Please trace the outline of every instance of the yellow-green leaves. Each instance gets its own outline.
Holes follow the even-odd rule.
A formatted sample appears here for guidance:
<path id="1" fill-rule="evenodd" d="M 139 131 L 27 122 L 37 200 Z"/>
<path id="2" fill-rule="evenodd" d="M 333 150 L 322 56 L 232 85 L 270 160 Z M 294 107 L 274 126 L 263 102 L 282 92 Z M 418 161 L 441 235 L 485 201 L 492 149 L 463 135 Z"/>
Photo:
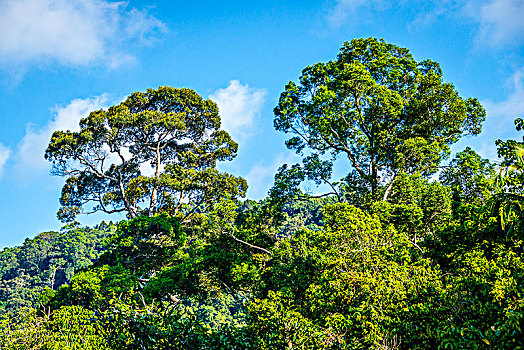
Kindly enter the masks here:
<path id="1" fill-rule="evenodd" d="M 373 200 L 379 199 L 380 187 L 387 187 L 401 171 L 412 175 L 417 172 L 428 176 L 436 172 L 439 164 L 449 154 L 449 146 L 466 134 L 478 134 L 486 113 L 476 99 L 462 99 L 451 83 L 445 83 L 438 63 L 429 61 L 416 62 L 407 50 L 374 38 L 356 39 L 344 44 L 336 60 L 306 67 L 299 78 L 300 84 L 289 83 L 282 93 L 275 111 L 274 127 L 279 131 L 292 134 L 286 146 L 300 154 L 306 149 L 320 156 L 329 154 L 332 162 L 340 157 L 346 157 L 349 164 L 346 177 L 334 187 L 331 174 L 313 179 L 337 189 L 338 195 L 351 189 L 350 198 L 359 200 L 370 194 Z"/>

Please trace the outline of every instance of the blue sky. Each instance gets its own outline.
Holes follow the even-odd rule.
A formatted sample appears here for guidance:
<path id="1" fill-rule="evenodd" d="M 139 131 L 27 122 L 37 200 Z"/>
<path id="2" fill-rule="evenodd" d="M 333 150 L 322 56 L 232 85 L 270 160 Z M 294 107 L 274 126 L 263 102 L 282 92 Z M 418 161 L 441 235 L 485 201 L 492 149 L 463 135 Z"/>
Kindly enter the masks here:
<path id="1" fill-rule="evenodd" d="M 482 134 L 475 138 L 460 141 L 453 149 L 457 152 L 469 144 L 485 157 L 495 158 L 494 139 L 521 138 L 512 125 L 515 117 L 524 116 L 524 0 L 402 1 L 375 0 L 277 1 L 140 1 L 116 2 L 105 0 L 0 0 L 0 247 L 16 245 L 42 231 L 60 229 L 56 214 L 63 179 L 49 175 L 50 167 L 42 156 L 53 129 L 76 129 L 79 119 L 93 110 L 117 104 L 130 93 L 164 85 L 192 88 L 205 97 L 212 97 L 220 107 L 224 126 L 240 144 L 239 156 L 232 162 L 221 166 L 224 170 L 246 177 L 250 186 L 248 197 L 256 199 L 264 197 L 280 164 L 295 161 L 294 155 L 283 146 L 285 137 L 272 129 L 273 109 L 284 86 L 289 80 L 296 80 L 305 66 L 335 58 L 343 42 L 359 37 L 377 37 L 410 49 L 417 61 L 428 58 L 440 62 L 446 79 L 454 84 L 462 96 L 479 98 L 489 113 Z M 80 218 L 82 223 L 92 225 L 103 218 L 98 216 Z"/>

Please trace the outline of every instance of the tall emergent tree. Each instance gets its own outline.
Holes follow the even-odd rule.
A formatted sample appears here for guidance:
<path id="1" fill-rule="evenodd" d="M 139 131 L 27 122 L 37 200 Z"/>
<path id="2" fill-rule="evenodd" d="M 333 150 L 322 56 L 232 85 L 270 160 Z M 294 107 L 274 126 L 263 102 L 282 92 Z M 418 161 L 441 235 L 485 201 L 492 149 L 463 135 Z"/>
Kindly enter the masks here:
<path id="1" fill-rule="evenodd" d="M 340 195 L 340 190 L 358 195 L 370 194 L 373 199 L 387 199 L 396 178 L 403 173 L 429 175 L 437 171 L 440 161 L 449 154 L 449 147 L 462 136 L 479 134 L 486 113 L 476 98 L 461 98 L 452 83 L 445 82 L 438 62 L 427 60 L 417 62 L 408 50 L 373 38 L 353 40 L 344 44 L 336 60 L 306 67 L 303 71 L 298 84 L 291 82 L 286 86 L 275 109 L 274 125 L 277 130 L 295 135 L 286 142 L 287 147 L 302 155 L 305 148 L 309 152 L 303 161 L 302 177 L 316 182 L 330 184 L 336 195 Z M 346 157 L 350 165 L 346 176 L 341 183 L 331 181 L 333 161 L 341 155 Z M 299 169 L 283 167 L 278 176 L 282 178 L 288 173 L 296 175 Z"/>
<path id="2" fill-rule="evenodd" d="M 135 92 L 123 102 L 108 109 L 95 111 L 80 121 L 80 132 L 54 131 L 44 157 L 52 162 L 55 175 L 67 176 L 60 200 L 62 206 L 57 215 L 64 221 L 73 221 L 77 214 L 100 211 L 106 213 L 125 212 L 131 219 L 143 213 L 151 216 L 158 212 L 183 213 L 182 222 L 195 211 L 222 197 L 235 197 L 244 195 L 247 185 L 244 179 L 216 170 L 217 161 L 230 160 L 236 156 L 238 146 L 226 131 L 220 130 L 220 118 L 217 106 L 213 101 L 203 99 L 192 90 L 184 88 L 161 87 L 157 90 L 149 89 L 146 93 Z"/>

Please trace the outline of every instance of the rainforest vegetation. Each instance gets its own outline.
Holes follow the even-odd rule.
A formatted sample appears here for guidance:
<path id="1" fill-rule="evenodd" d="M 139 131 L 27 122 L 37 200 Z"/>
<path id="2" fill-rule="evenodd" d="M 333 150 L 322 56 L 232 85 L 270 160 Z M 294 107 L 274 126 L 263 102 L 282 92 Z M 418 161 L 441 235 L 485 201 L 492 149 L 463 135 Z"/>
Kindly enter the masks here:
<path id="1" fill-rule="evenodd" d="M 521 349 L 524 345 L 524 193 L 524 143 L 518 140 L 496 141 L 499 162 L 484 159 L 469 147 L 452 155 L 451 146 L 462 138 L 479 134 L 486 114 L 478 99 L 462 97 L 452 84 L 446 81 L 437 61 L 416 61 L 407 49 L 372 38 L 346 41 L 335 60 L 306 67 L 297 81 L 286 85 L 274 110 L 274 127 L 289 136 L 286 146 L 302 158 L 301 163 L 281 165 L 267 197 L 259 201 L 245 200 L 247 182 L 241 177 L 217 170 L 217 163 L 235 158 L 239 146 L 221 126 L 218 105 L 187 88 L 162 87 L 132 94 L 125 101 L 106 110 L 94 111 L 80 122 L 79 132 L 55 131 L 44 154 L 55 174 L 65 178 L 58 216 L 66 224 L 61 232 L 45 232 L 17 247 L 0 251 L 0 349 L 457 349 Z M 92 229 L 79 226 L 77 216 L 94 212 L 123 213 L 128 218 L 115 224 L 103 223 Z M 304 183 L 319 185 L 314 192 L 305 191 Z M 524 130 L 524 120 L 516 118 L 515 127 Z M 346 170 L 341 174 L 333 169 L 336 163 Z"/>

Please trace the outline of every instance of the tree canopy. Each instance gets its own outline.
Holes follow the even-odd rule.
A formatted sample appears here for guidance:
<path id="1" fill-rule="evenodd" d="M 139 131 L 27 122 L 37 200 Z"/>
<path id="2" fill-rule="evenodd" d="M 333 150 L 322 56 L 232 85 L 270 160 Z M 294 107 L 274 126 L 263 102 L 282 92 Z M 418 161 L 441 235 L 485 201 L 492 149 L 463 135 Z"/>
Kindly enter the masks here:
<path id="1" fill-rule="evenodd" d="M 358 39 L 344 45 L 336 61 L 305 68 L 299 84 L 289 83 L 275 110 L 275 127 L 294 136 L 286 144 L 304 157 L 302 164 L 281 167 L 267 198 L 238 202 L 246 187 L 245 180 L 216 170 L 216 162 L 234 157 L 237 146 L 221 128 L 216 105 L 187 89 L 162 88 L 132 95 L 120 105 L 94 112 L 80 122 L 80 132 L 55 132 L 46 153 L 57 173 L 68 177 L 61 199 L 61 217 L 71 220 L 82 211 L 125 212 L 129 216 L 115 227 L 104 225 L 97 230 L 77 228 L 63 233 L 44 233 L 20 247 L 0 251 L 0 281 L 7 291 L 0 290 L 0 347 L 8 349 L 214 349 L 348 349 L 523 349 L 524 327 L 524 146 L 519 140 L 497 141 L 502 162 L 497 166 L 468 147 L 443 166 L 451 145 L 464 135 L 478 134 L 485 112 L 476 99 L 462 99 L 452 84 L 445 82 L 437 62 L 415 62 L 408 50 L 374 39 Z M 326 195 L 304 195 L 300 186 L 305 179 L 329 185 L 332 191 Z M 350 166 L 342 181 L 332 181 L 335 160 L 344 155 Z M 25 309 L 41 290 L 39 297 L 40 309 Z M 517 129 L 524 129 L 524 120 L 516 119 Z M 429 176 L 440 168 L 439 178 Z"/>
<path id="2" fill-rule="evenodd" d="M 375 199 L 379 198 L 379 188 L 384 186 L 383 199 L 387 199 L 391 185 L 400 173 L 431 175 L 436 171 L 441 160 L 449 154 L 449 146 L 465 135 L 475 135 L 481 132 L 481 124 L 485 118 L 485 111 L 476 98 L 462 98 L 451 83 L 445 82 L 439 64 L 430 60 L 417 62 L 407 49 L 372 38 L 353 40 L 344 44 L 336 60 L 312 65 L 303 70 L 298 83 L 290 82 L 282 93 L 275 111 L 274 125 L 277 130 L 294 135 L 286 143 L 287 147 L 302 155 L 305 149 L 310 153 L 303 160 L 304 177 L 319 183 L 328 183 L 336 193 L 339 189 L 331 178 L 333 161 L 341 155 L 346 157 L 350 167 L 340 187 L 345 193 L 370 194 Z M 328 159 L 322 159 L 322 155 L 331 155 Z"/>
<path id="3" fill-rule="evenodd" d="M 80 132 L 55 131 L 45 153 L 45 158 L 52 162 L 54 174 L 67 177 L 60 200 L 62 206 L 58 214 L 63 221 L 73 221 L 77 214 L 101 211 L 107 213 L 123 212 L 132 218 L 144 213 L 151 215 L 161 211 L 176 213 L 184 211 L 185 215 L 222 197 L 234 198 L 244 195 L 247 185 L 244 179 L 216 170 L 216 162 L 234 159 L 238 145 L 233 141 L 228 133 L 220 129 L 220 118 L 218 108 L 213 101 L 203 99 L 192 90 L 184 88 L 161 87 L 156 90 L 150 89 L 145 92 L 132 93 L 125 101 L 106 110 L 102 109 L 91 113 L 88 117 L 80 120 Z"/>
<path id="4" fill-rule="evenodd" d="M 22 307 L 38 307 L 39 294 L 46 289 L 56 290 L 62 285 L 68 283 L 76 271 L 89 266 L 96 260 L 106 248 L 102 241 L 117 229 L 113 224 L 103 223 L 94 228 L 83 228 L 77 227 L 59 232 L 42 232 L 32 239 L 26 239 L 22 246 L 0 250 L 0 313 L 4 311 L 15 312 Z"/>

